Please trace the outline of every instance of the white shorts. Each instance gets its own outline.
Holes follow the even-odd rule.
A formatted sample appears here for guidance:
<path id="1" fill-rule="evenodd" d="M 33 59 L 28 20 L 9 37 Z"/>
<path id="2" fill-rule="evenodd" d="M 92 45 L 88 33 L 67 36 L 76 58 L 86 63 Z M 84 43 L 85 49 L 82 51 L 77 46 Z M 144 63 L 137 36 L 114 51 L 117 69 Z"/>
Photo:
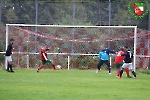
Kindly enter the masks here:
<path id="1" fill-rule="evenodd" d="M 6 61 L 10 62 L 11 60 L 12 62 L 12 57 L 10 56 L 6 56 Z"/>
<path id="2" fill-rule="evenodd" d="M 131 70 L 133 69 L 132 63 L 125 63 L 122 65 L 122 69 L 123 67 L 124 69 L 128 67 L 130 71 Z"/>

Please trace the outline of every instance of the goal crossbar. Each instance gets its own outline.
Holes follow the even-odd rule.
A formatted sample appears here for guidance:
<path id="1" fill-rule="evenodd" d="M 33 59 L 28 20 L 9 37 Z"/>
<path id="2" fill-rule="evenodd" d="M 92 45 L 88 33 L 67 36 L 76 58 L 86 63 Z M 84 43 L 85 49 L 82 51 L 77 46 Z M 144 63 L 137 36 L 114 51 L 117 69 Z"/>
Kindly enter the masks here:
<path id="1" fill-rule="evenodd" d="M 62 27 L 75 28 L 137 28 L 137 26 L 90 26 L 76 25 L 42 25 L 28 24 L 6 24 L 6 26 L 23 26 L 21 27 L 25 26 L 23 27 L 27 26 L 32 27 L 30 26 L 37 27 Z"/>

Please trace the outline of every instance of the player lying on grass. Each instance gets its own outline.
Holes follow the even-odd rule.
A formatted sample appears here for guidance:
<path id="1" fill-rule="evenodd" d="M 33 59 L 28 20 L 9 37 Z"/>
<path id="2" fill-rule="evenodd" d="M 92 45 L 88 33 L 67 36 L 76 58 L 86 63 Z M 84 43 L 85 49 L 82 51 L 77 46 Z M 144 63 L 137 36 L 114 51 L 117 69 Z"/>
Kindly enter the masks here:
<path id="1" fill-rule="evenodd" d="M 120 56 L 124 54 L 124 47 L 120 47 L 120 51 L 119 51 L 116 53 L 115 62 L 114 61 L 117 71 L 117 76 L 115 77 L 119 77 L 120 75 L 120 69 L 124 62 L 123 59 L 124 61 L 125 56 Z M 128 78 L 132 78 L 129 73 L 129 68 L 127 68 L 129 67 L 125 68 L 126 73 Z"/>
<path id="2" fill-rule="evenodd" d="M 46 49 L 45 45 L 44 47 L 41 48 L 40 56 L 41 56 L 42 65 L 40 65 L 40 66 L 37 70 L 38 73 L 44 66 L 47 62 L 51 63 L 52 67 L 53 65 L 54 70 L 56 70 L 55 65 L 53 61 L 47 57 L 47 51 L 50 49 Z"/>
<path id="3" fill-rule="evenodd" d="M 124 63 L 121 68 L 120 75 L 118 78 L 121 78 L 123 73 L 123 70 L 128 67 L 134 76 L 136 80 L 137 78 L 135 71 L 134 71 L 132 66 L 133 54 L 128 48 L 128 46 L 125 46 L 124 49 L 124 54 L 120 55 L 123 56 L 125 56 L 124 61 Z"/>

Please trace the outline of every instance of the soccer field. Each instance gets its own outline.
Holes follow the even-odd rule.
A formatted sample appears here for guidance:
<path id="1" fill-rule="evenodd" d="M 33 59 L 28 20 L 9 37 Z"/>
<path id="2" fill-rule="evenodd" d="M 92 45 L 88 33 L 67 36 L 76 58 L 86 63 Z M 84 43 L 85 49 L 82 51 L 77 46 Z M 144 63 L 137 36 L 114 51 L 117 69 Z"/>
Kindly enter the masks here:
<path id="1" fill-rule="evenodd" d="M 0 100 L 150 100 L 150 84 L 149 75 L 140 73 L 137 72 L 138 78 L 139 79 L 130 78 L 132 79 L 126 78 L 125 73 L 122 78 L 123 79 L 118 79 L 115 77 L 116 73 L 114 70 L 110 76 L 107 72 L 108 71 L 100 71 L 100 72 L 96 74 L 94 70 L 60 70 L 52 71 L 54 70 L 43 69 L 38 73 L 34 70 L 21 69 L 15 70 L 15 73 L 9 73 L 2 69 L 0 69 Z"/>

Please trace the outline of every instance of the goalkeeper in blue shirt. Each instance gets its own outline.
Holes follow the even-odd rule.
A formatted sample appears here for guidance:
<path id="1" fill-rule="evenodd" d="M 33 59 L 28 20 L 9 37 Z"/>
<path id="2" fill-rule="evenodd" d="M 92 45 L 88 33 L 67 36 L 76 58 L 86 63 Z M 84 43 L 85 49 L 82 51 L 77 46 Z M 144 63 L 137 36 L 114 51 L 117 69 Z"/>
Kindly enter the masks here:
<path id="1" fill-rule="evenodd" d="M 109 60 L 109 54 L 111 53 L 115 54 L 117 52 L 114 52 L 114 51 L 107 48 L 106 49 L 104 45 L 101 45 L 100 48 L 101 49 L 99 53 L 98 57 L 100 60 L 97 67 L 98 69 L 97 68 L 96 73 L 98 73 L 101 67 L 104 63 L 107 65 L 109 74 L 111 74 L 111 68 Z"/>

